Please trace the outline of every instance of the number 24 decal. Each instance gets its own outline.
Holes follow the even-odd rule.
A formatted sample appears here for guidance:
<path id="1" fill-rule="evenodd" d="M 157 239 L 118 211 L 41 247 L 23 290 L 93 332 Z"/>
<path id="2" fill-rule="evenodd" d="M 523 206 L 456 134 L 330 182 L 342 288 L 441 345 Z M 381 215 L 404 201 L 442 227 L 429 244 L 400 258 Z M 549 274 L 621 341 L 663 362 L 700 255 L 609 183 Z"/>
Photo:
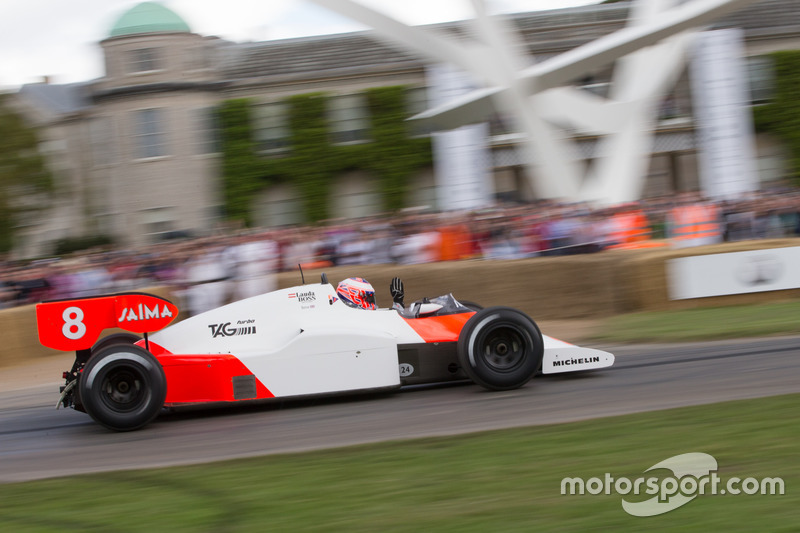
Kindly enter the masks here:
<path id="1" fill-rule="evenodd" d="M 82 309 L 76 306 L 72 306 L 65 309 L 62 314 L 62 319 L 64 320 L 64 324 L 62 328 L 62 333 L 67 339 L 76 340 L 81 338 L 86 334 L 87 328 L 83 321 L 84 317 L 84 313 Z"/>

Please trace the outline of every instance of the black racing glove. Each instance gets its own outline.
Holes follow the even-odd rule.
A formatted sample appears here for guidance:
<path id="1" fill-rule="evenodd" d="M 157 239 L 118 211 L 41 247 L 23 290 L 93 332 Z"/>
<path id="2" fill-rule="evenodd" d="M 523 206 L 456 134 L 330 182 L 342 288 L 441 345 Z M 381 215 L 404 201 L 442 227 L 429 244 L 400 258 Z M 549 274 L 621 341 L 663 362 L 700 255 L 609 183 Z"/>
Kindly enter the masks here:
<path id="1" fill-rule="evenodd" d="M 404 290 L 404 286 L 402 281 L 399 277 L 394 277 L 391 282 L 390 287 L 390 291 L 393 301 L 403 307 Z"/>

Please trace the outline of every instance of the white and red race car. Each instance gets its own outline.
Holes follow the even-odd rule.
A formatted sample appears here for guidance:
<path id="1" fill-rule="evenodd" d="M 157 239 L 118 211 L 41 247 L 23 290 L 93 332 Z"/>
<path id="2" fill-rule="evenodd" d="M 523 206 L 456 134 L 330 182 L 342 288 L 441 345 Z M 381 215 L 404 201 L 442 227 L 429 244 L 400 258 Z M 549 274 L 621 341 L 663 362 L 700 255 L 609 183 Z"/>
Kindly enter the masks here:
<path id="1" fill-rule="evenodd" d="M 75 364 L 64 375 L 66 382 L 58 404 L 84 411 L 105 427 L 120 431 L 139 429 L 153 420 L 164 408 L 394 389 L 409 385 L 469 379 L 491 390 L 517 389 L 539 372 L 546 374 L 598 369 L 613 365 L 614 355 L 603 351 L 580 347 L 542 335 L 534 321 L 521 311 L 507 307 L 480 308 L 473 304 L 463 305 L 451 295 L 415 302 L 402 311 L 391 309 L 363 310 L 349 307 L 336 297 L 336 291 L 323 274 L 321 283 L 301 285 L 238 301 L 167 326 L 178 316 L 178 308 L 166 299 L 144 293 L 130 293 L 38 303 L 36 310 L 40 343 L 53 349 L 76 352 Z M 130 332 L 99 337 L 104 329 L 117 327 Z"/>

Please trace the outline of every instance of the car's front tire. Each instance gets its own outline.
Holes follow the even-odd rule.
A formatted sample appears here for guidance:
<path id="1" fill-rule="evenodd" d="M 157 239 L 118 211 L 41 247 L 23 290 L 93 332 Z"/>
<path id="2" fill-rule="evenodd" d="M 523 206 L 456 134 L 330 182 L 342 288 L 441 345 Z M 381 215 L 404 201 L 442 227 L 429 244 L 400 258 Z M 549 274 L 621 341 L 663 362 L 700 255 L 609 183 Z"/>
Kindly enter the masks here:
<path id="1" fill-rule="evenodd" d="M 543 338 L 536 323 L 522 312 L 508 307 L 490 307 L 479 311 L 467 321 L 459 336 L 457 350 L 460 364 L 470 378 L 476 383 L 490 390 L 508 390 L 517 388 L 528 382 L 540 368 L 544 349 Z"/>
<path id="2" fill-rule="evenodd" d="M 118 431 L 127 431 L 141 428 L 156 418 L 164 404 L 166 393 L 166 379 L 162 367 L 153 355 L 137 345 L 114 344 L 106 347 L 93 354 L 82 371 L 79 384 L 80 398 L 84 409 L 96 421 L 107 428 Z"/>
<path id="3" fill-rule="evenodd" d="M 474 302 L 465 300 L 458 300 L 461 305 L 470 309 L 473 311 L 479 311 L 483 309 L 484 309 L 484 307 Z"/>

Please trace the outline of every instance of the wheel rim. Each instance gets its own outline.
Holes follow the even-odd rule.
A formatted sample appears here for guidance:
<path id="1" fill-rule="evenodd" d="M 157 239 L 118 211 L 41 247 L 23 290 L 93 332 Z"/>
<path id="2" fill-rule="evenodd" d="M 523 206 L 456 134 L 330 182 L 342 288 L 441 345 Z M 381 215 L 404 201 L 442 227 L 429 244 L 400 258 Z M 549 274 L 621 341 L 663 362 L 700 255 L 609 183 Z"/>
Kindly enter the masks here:
<path id="1" fill-rule="evenodd" d="M 108 407 L 118 412 L 134 411 L 142 405 L 147 397 L 145 382 L 146 378 L 139 370 L 133 367 L 126 366 L 111 370 L 103 380 L 100 397 L 103 403 Z"/>
<path id="2" fill-rule="evenodd" d="M 516 328 L 508 326 L 499 326 L 487 332 L 483 340 L 482 347 L 482 356 L 487 366 L 496 371 L 501 372 L 508 372 L 512 371 L 521 365 L 525 359 L 525 339 L 521 332 Z"/>

